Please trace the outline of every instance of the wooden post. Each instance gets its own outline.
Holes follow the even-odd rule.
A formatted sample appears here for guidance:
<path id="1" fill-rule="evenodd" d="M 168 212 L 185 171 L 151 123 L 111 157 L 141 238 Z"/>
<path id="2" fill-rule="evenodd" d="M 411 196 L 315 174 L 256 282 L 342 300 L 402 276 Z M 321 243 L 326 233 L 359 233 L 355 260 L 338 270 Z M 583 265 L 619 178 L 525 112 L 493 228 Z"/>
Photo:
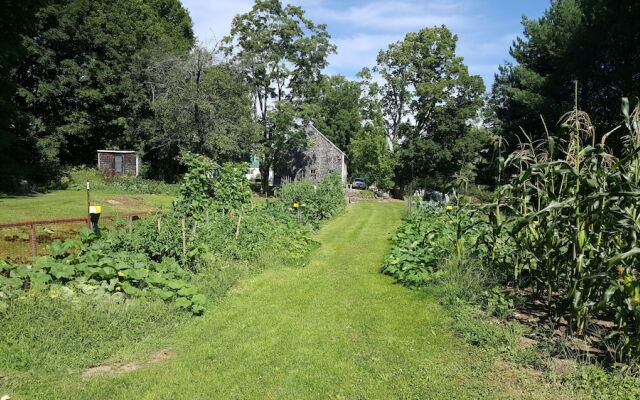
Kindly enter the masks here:
<path id="1" fill-rule="evenodd" d="M 235 236 L 236 239 L 238 239 L 240 230 L 240 225 L 242 214 L 239 214 L 237 224 Z"/>
<path id="2" fill-rule="evenodd" d="M 128 219 L 128 227 L 129 233 L 132 233 L 133 227 L 133 216 L 129 216 Z"/>
<path id="3" fill-rule="evenodd" d="M 181 221 L 182 231 L 182 244 L 183 256 L 186 256 L 186 225 L 184 217 Z"/>
<path id="4" fill-rule="evenodd" d="M 413 184 L 411 183 L 409 183 L 409 187 L 408 192 L 409 190 L 408 207 L 408 211 L 409 215 L 412 211 L 413 201 Z"/>
<path id="5" fill-rule="evenodd" d="M 157 220 L 157 232 L 160 233 L 161 225 L 161 217 L 158 217 Z"/>
<path id="6" fill-rule="evenodd" d="M 31 230 L 30 235 L 31 248 L 32 252 L 32 256 L 37 256 L 37 240 L 36 233 L 35 224 L 31 224 L 30 226 Z"/>
<path id="7" fill-rule="evenodd" d="M 86 182 L 87 203 L 87 226 L 90 230 L 92 227 L 90 216 L 90 183 L 88 179 Z"/>

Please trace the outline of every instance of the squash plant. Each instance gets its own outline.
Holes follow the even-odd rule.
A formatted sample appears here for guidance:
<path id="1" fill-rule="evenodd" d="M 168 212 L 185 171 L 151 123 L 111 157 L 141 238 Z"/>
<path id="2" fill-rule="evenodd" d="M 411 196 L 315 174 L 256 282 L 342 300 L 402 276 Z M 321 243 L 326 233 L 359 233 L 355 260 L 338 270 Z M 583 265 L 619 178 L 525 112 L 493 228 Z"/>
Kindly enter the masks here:
<path id="1" fill-rule="evenodd" d="M 165 301 L 174 302 L 177 308 L 199 315 L 204 311 L 205 298 L 189 281 L 189 274 L 180 268 L 174 259 L 165 258 L 160 262 L 151 261 L 145 255 L 111 251 L 99 242 L 93 242 L 92 235 L 85 232 L 85 241 L 71 240 L 53 243 L 51 248 L 52 256 L 35 258 L 30 265 L 15 264 L 0 260 L 0 302 L 6 301 L 26 295 L 30 291 L 43 291 L 54 297 L 58 296 L 64 286 L 63 293 L 102 296 L 110 296 L 117 300 L 133 297 L 155 296 Z"/>

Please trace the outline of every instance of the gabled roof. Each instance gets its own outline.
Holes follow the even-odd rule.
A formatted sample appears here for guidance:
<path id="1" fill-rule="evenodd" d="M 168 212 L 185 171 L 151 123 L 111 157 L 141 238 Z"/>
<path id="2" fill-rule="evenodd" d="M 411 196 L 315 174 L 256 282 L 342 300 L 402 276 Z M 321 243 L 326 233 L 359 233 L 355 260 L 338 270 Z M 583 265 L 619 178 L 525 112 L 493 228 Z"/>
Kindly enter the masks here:
<path id="1" fill-rule="evenodd" d="M 329 143 L 343 155 L 344 155 L 345 158 L 348 158 L 347 154 L 343 151 L 328 138 L 316 128 L 315 127 L 312 123 L 308 123 L 307 126 L 312 129 Z"/>

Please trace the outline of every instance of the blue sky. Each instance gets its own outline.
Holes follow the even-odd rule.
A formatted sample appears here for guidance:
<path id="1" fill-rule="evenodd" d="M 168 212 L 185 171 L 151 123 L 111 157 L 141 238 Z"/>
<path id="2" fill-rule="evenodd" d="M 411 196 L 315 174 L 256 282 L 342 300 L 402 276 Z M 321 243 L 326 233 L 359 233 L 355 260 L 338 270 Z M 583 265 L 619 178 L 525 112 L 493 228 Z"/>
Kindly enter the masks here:
<path id="1" fill-rule="evenodd" d="M 352 79 L 362 67 L 374 65 L 377 52 L 403 37 L 408 32 L 416 31 L 424 27 L 445 24 L 459 37 L 458 54 L 464 57 L 471 73 L 481 75 L 489 89 L 499 64 L 510 58 L 508 52 L 511 42 L 522 32 L 521 19 L 523 15 L 533 18 L 541 16 L 549 4 L 549 0 L 427 0 L 417 1 L 404 0 L 396 1 L 363 0 L 283 0 L 283 2 L 302 6 L 309 17 L 316 23 L 325 23 L 334 43 L 338 46 L 338 53 L 330 57 L 330 65 L 325 72 L 331 74 L 342 74 Z M 253 4 L 253 0 L 181 0 L 193 19 L 195 32 L 201 42 L 208 44 L 220 39 L 229 32 L 231 20 L 237 14 L 248 11 Z"/>

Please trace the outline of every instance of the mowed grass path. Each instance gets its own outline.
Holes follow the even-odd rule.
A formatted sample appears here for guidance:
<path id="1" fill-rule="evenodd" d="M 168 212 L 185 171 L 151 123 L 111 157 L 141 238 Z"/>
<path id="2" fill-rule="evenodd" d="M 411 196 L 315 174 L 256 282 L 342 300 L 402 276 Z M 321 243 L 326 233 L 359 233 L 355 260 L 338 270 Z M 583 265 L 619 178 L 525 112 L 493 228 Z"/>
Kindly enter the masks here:
<path id="1" fill-rule="evenodd" d="M 501 392 L 504 382 L 496 383 L 492 363 L 482 353 L 451 333 L 447 316 L 434 299 L 424 292 L 407 290 L 378 272 L 389 246 L 388 239 L 400 223 L 404 209 L 403 205 L 368 202 L 350 206 L 346 213 L 325 225 L 317 236 L 322 246 L 312 254 L 310 264 L 304 268 L 274 268 L 245 280 L 221 301 L 211 305 L 204 316 L 189 323 L 164 343 L 176 353 L 175 358 L 156 364 L 144 364 L 140 369 L 120 375 L 81 378 L 79 373 L 62 373 L 33 381 L 24 398 L 149 399 L 452 399 L 514 398 Z M 16 390 L 13 399 L 21 398 L 21 390 Z"/>

